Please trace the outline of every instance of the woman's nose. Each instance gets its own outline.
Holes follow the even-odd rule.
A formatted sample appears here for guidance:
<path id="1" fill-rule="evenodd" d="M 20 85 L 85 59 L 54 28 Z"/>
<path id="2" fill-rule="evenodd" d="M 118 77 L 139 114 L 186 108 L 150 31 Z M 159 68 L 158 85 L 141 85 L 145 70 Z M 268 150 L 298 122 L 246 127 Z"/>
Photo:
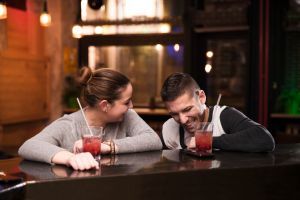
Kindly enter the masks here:
<path id="1" fill-rule="evenodd" d="M 133 104 L 131 100 L 129 104 L 129 109 L 132 109 L 133 108 Z"/>

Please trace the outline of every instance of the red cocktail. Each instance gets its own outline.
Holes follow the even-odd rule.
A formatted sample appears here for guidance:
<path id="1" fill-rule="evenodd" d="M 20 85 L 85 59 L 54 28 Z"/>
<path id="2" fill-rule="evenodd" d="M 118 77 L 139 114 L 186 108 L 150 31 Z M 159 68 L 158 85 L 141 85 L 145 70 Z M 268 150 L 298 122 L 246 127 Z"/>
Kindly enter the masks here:
<path id="1" fill-rule="evenodd" d="M 197 151 L 211 153 L 212 151 L 212 131 L 202 131 L 202 132 L 198 130 L 195 135 L 196 145 L 196 149 Z"/>
<path id="2" fill-rule="evenodd" d="M 198 129 L 196 130 L 195 135 L 196 151 L 210 153 L 212 153 L 212 147 L 213 129 L 213 123 L 209 122 L 201 122 L 199 125 Z"/>
<path id="3" fill-rule="evenodd" d="M 83 152 L 89 152 L 95 157 L 100 155 L 101 149 L 101 137 L 99 136 L 87 135 L 83 135 L 82 139 L 83 141 Z"/>

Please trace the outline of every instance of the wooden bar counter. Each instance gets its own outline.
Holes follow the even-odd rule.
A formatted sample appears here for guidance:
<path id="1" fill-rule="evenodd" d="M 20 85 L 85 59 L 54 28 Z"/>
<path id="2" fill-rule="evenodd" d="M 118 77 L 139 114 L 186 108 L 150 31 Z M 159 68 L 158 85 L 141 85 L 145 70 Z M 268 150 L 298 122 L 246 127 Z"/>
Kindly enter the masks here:
<path id="1" fill-rule="evenodd" d="M 8 183 L 2 179 L 0 186 L 0 199 L 84 199 L 88 200 L 95 199 L 119 200 L 124 199 L 136 200 L 145 199 L 181 199 L 252 199 L 300 199 L 300 144 L 278 145 L 273 153 L 250 153 L 215 151 L 215 159 L 207 160 L 195 158 L 185 154 L 178 150 L 166 150 L 140 153 L 117 155 L 113 157 L 102 157 L 100 170 L 93 170 L 80 172 L 64 166 L 47 164 L 23 160 L 19 158 L 0 160 L 1 178 L 5 174 L 17 180 Z"/>

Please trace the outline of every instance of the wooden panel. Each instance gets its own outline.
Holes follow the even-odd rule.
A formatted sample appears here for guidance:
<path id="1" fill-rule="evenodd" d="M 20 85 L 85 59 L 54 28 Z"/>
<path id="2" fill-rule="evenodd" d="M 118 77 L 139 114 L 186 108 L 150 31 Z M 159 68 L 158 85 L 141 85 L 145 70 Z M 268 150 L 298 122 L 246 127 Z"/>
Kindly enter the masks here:
<path id="1" fill-rule="evenodd" d="M 38 14 L 32 12 L 28 12 L 27 17 L 27 18 L 30 23 L 28 23 L 27 32 L 27 36 L 26 40 L 28 41 L 28 46 L 29 50 L 28 53 L 36 55 L 44 55 L 44 44 L 45 46 L 44 39 L 44 29 L 41 27 L 39 19 L 39 13 L 40 15 L 39 11 Z"/>
<path id="2" fill-rule="evenodd" d="M 22 144 L 23 142 L 36 134 L 44 128 L 47 122 L 46 120 L 39 120 L 41 121 L 28 122 L 15 124 L 7 125 L 3 126 L 3 134 L 0 133 L 0 145 L 1 149 L 11 153 L 15 155 L 16 154 L 18 149 Z"/>
<path id="3" fill-rule="evenodd" d="M 6 20 L 7 20 L 7 30 L 17 32 L 26 34 L 28 20 L 27 17 L 27 12 L 25 12 L 21 10 L 10 8 L 8 8 L 7 13 L 8 11 L 8 16 Z"/>
<path id="4" fill-rule="evenodd" d="M 0 20 L 0 34 L 1 32 L 0 37 L 0 51 L 6 48 L 7 44 L 7 36 L 6 25 L 6 21 L 4 20 Z"/>
<path id="5" fill-rule="evenodd" d="M 46 64 L 44 62 L 36 61 L 29 61 L 10 59 L 1 59 L 0 62 L 0 111 L 1 109 L 0 118 L 0 123 L 4 124 L 11 123 L 35 120 L 40 119 L 46 118 L 48 114 L 47 107 L 47 80 L 48 76 Z"/>
<path id="6" fill-rule="evenodd" d="M 48 79 L 49 72 L 46 65 L 48 61 L 47 60 L 44 53 L 44 31 L 39 24 L 39 13 L 32 10 L 21 10 L 9 7 L 8 10 L 8 19 L 2 20 L 0 36 L 2 47 L 0 50 L 0 127 L 2 127 L 2 132 L 0 129 L 0 148 L 16 153 L 18 148 L 24 141 L 32 136 L 42 129 L 46 125 L 49 115 L 47 104 L 49 101 L 48 96 L 50 85 Z M 30 2 L 35 4 L 35 1 Z"/>
<path id="7" fill-rule="evenodd" d="M 13 32 L 8 32 L 8 43 L 7 45 L 9 49 L 16 49 L 20 51 L 20 50 L 25 52 L 28 51 L 27 37 L 28 36 L 21 33 Z"/>
<path id="8" fill-rule="evenodd" d="M 28 51 L 28 43 L 27 38 L 28 22 L 27 13 L 20 10 L 10 8 L 8 9 L 7 28 L 7 33 L 8 49 L 16 49 L 24 51 Z"/>

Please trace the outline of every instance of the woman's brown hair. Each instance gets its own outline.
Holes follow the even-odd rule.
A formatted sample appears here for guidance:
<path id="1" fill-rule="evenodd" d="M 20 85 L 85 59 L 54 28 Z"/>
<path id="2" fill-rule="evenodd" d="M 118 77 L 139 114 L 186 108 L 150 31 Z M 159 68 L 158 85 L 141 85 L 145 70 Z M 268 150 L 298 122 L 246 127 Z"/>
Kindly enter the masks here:
<path id="1" fill-rule="evenodd" d="M 105 68 L 98 69 L 93 71 L 88 67 L 82 67 L 79 73 L 78 82 L 82 87 L 81 91 L 81 95 L 83 99 L 89 106 L 94 107 L 99 100 L 106 100 L 110 103 L 112 103 L 120 98 L 120 94 L 122 90 L 131 82 L 126 76 L 119 72 L 111 69 Z"/>

